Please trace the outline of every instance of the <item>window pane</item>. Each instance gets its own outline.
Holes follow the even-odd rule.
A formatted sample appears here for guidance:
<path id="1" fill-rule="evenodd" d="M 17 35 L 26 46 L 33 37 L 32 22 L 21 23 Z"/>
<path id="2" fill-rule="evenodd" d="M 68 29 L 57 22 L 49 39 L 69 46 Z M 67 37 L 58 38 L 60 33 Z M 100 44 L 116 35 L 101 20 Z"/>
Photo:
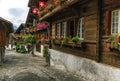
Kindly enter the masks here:
<path id="1" fill-rule="evenodd" d="M 111 27 L 111 32 L 113 35 L 118 33 L 119 31 L 119 27 L 120 21 L 119 23 L 120 19 L 120 12 L 119 14 L 120 10 L 114 10 L 113 12 L 112 10 L 112 14 Z"/>
<path id="2" fill-rule="evenodd" d="M 60 28 L 60 24 L 61 23 L 57 24 L 57 35 L 60 39 L 60 30 L 61 32 Z"/>
<path id="3" fill-rule="evenodd" d="M 83 34 L 84 30 L 84 18 L 80 18 L 78 22 L 78 36 L 80 39 L 84 39 L 83 38 L 84 32 Z"/>
<path id="4" fill-rule="evenodd" d="M 62 36 L 65 37 L 66 37 L 66 32 L 67 24 L 68 23 L 64 22 L 62 24 Z"/>

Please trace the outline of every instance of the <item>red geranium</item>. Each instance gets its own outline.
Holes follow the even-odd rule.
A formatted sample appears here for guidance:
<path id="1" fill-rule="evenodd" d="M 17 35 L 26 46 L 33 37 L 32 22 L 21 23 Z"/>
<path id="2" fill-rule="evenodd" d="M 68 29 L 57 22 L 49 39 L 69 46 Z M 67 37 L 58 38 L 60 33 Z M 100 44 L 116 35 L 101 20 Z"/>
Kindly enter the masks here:
<path id="1" fill-rule="evenodd" d="M 118 36 L 116 42 L 119 43 L 120 43 L 120 36 Z"/>
<path id="2" fill-rule="evenodd" d="M 60 41 L 61 42 L 65 39 L 63 38 L 65 37 L 61 36 Z"/>

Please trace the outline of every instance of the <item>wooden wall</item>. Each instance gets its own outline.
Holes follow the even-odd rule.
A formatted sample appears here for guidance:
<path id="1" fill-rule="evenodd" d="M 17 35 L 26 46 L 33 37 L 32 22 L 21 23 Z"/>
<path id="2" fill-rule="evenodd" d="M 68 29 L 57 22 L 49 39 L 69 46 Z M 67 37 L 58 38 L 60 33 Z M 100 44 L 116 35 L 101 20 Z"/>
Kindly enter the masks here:
<path id="1" fill-rule="evenodd" d="M 8 41 L 6 37 L 6 32 L 5 28 L 1 26 L 0 29 L 0 46 L 5 46 L 7 41 Z"/>
<path id="2" fill-rule="evenodd" d="M 51 34 L 53 38 L 54 37 L 56 36 L 56 24 L 59 23 L 64 22 L 62 21 L 67 21 L 68 25 L 67 24 L 68 30 L 66 31 L 69 31 L 69 22 L 73 20 L 75 23 L 75 32 L 78 32 L 76 31 L 77 29 L 78 24 L 77 22 L 79 18 L 83 17 L 85 18 L 84 31 L 84 40 L 86 43 L 86 47 L 85 51 L 84 51 L 80 49 L 81 50 L 76 50 L 76 52 L 75 53 L 79 53 L 75 55 L 77 55 L 88 58 L 96 60 L 98 59 L 98 56 L 96 52 L 96 48 L 97 32 L 98 18 L 97 11 L 98 7 L 97 6 L 97 0 L 93 0 L 82 4 L 81 3 L 77 3 L 74 8 L 74 6 L 73 6 L 62 11 L 61 11 L 53 16 L 52 19 L 53 19 L 52 26 L 52 30 Z M 64 51 L 61 49 L 56 49 L 59 50 Z M 76 49 L 68 49 L 70 50 L 74 50 Z M 56 48 L 58 47 L 54 47 L 54 49 Z M 74 52 L 70 52 L 72 53 L 74 54 Z M 73 10 L 70 9 L 72 8 Z M 79 6 L 76 6 L 77 5 Z M 76 36 L 76 33 L 75 34 Z"/>
<path id="3" fill-rule="evenodd" d="M 104 0 L 103 5 L 104 3 L 103 14 L 103 25 L 102 29 L 103 31 L 101 32 L 105 32 L 103 35 L 102 40 L 102 62 L 113 66 L 120 67 L 120 52 L 116 51 L 112 51 L 107 47 L 107 43 L 104 41 L 107 40 L 110 36 L 111 35 L 110 33 L 111 33 L 110 31 L 112 30 L 110 30 L 111 26 L 110 23 L 108 23 L 110 24 L 107 23 L 111 21 L 110 20 L 110 15 L 111 16 L 110 14 L 109 16 L 105 14 L 107 13 L 105 12 L 109 12 L 109 14 L 112 10 L 119 9 L 120 9 L 120 1 L 118 0 Z M 109 17 L 107 18 L 109 18 L 108 22 L 106 19 L 107 16 Z M 108 24 L 108 25 L 107 25 L 105 24 Z M 105 26 L 109 26 L 107 27 Z M 106 32 L 109 32 L 109 33 Z"/>

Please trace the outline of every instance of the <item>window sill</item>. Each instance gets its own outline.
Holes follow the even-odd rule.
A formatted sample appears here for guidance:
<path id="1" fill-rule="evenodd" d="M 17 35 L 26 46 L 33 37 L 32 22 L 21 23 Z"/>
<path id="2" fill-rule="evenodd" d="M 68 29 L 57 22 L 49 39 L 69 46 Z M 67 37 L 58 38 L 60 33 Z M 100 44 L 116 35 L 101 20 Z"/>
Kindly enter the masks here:
<path id="1" fill-rule="evenodd" d="M 57 45 L 58 45 L 62 47 L 62 46 L 67 47 L 77 48 L 81 48 L 85 49 L 86 47 L 85 43 L 84 42 L 78 43 L 69 42 L 64 44 L 63 44 L 57 41 L 56 41 L 52 44 Z"/>

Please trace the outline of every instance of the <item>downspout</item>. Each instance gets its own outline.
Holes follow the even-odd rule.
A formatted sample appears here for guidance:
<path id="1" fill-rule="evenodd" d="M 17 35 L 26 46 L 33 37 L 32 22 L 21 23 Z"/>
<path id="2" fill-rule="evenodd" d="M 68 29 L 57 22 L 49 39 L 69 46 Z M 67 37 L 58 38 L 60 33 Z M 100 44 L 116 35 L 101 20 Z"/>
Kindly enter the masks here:
<path id="1" fill-rule="evenodd" d="M 97 44 L 97 50 L 96 50 L 98 57 L 98 62 L 101 62 L 102 60 L 102 17 L 103 11 L 102 13 L 103 3 L 102 5 L 103 1 L 104 0 L 97 0 L 98 2 L 98 31 Z"/>

